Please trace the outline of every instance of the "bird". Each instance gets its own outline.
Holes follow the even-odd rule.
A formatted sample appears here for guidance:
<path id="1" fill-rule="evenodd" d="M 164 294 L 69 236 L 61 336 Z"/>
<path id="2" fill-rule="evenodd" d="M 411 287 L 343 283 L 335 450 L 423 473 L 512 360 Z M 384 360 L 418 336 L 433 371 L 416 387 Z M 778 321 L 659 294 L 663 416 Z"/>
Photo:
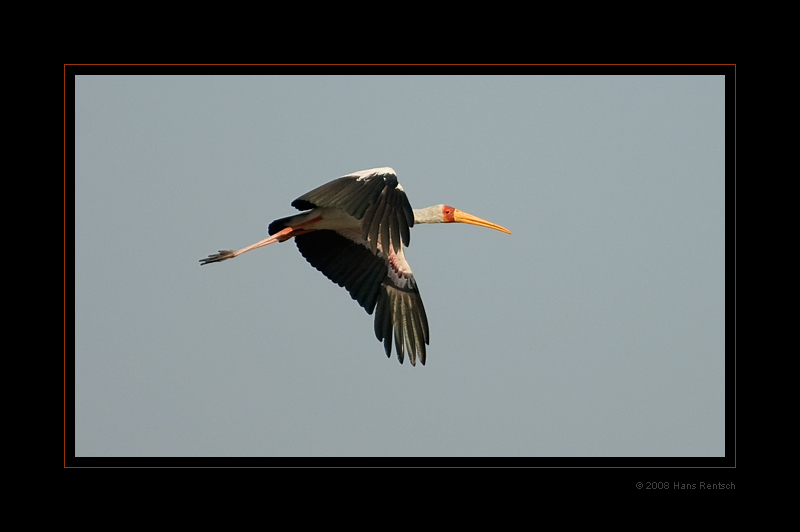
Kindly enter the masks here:
<path id="1" fill-rule="evenodd" d="M 386 356 L 391 358 L 393 336 L 396 355 L 402 365 L 405 351 L 413 367 L 418 359 L 424 365 L 426 361 L 426 347 L 429 343 L 429 325 L 417 283 L 402 249 L 410 244 L 410 229 L 416 224 L 443 223 L 465 223 L 489 228 L 509 234 L 508 229 L 443 204 L 413 210 L 393 168 L 383 167 L 354 172 L 328 182 L 294 200 L 290 205 L 304 212 L 275 220 L 268 227 L 269 237 L 238 250 L 224 250 L 200 260 L 201 265 L 225 261 L 257 248 L 293 238 L 298 249 L 306 260 L 329 279 L 345 289 L 370 315 L 375 311 L 374 330 L 377 339 L 383 343 Z"/>

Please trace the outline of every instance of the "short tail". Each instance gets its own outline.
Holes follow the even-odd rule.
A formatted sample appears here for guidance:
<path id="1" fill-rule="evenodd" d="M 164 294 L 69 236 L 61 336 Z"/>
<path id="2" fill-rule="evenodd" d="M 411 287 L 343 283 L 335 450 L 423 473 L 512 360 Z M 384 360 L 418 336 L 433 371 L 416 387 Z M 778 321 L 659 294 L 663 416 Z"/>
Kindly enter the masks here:
<path id="1" fill-rule="evenodd" d="M 308 213 L 301 213 L 303 214 L 294 215 L 279 219 L 275 220 L 271 222 L 268 228 L 268 232 L 270 236 L 275 234 L 284 229 L 293 225 L 291 222 Z"/>

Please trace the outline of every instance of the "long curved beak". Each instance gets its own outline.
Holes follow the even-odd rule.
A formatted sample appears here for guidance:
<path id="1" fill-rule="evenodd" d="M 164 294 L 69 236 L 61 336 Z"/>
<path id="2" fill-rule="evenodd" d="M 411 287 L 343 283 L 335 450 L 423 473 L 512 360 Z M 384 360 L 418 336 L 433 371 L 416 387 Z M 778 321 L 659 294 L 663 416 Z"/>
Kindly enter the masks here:
<path id="1" fill-rule="evenodd" d="M 482 219 L 454 208 L 453 219 L 455 222 L 464 223 L 485 227 L 503 232 L 509 234 L 512 232 L 501 226 Z"/>

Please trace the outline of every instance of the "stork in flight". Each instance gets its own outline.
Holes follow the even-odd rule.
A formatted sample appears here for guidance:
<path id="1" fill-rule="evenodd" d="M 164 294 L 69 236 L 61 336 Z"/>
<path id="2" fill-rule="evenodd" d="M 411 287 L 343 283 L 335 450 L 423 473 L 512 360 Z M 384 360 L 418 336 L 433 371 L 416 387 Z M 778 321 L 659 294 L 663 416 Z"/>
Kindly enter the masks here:
<path id="1" fill-rule="evenodd" d="M 429 343 L 428 321 L 415 279 L 404 256 L 403 247 L 410 244 L 410 229 L 415 224 L 460 222 L 486 227 L 511 234 L 506 228 L 442 204 L 413 210 L 392 168 L 386 167 L 355 172 L 331 181 L 305 194 L 292 202 L 292 206 L 306 212 L 273 221 L 268 228 L 270 237 L 236 251 L 224 250 L 200 260 L 201 265 L 224 261 L 256 248 L 294 238 L 300 252 L 308 262 L 335 283 L 347 289 L 351 296 L 371 315 L 375 310 L 374 332 L 378 340 L 383 342 L 386 355 L 390 358 L 393 335 L 398 359 L 402 365 L 406 350 L 412 365 L 419 359 L 424 366 L 426 359 L 426 347 Z"/>

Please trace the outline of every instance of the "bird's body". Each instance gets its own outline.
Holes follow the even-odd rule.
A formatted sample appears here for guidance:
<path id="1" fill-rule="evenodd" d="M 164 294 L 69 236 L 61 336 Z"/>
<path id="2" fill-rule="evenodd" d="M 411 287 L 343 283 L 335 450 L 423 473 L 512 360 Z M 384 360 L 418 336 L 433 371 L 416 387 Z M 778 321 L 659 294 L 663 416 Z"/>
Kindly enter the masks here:
<path id="1" fill-rule="evenodd" d="M 386 354 L 390 356 L 393 335 L 398 359 L 402 364 L 406 350 L 413 366 L 418 358 L 424 365 L 429 337 L 428 321 L 415 279 L 403 253 L 403 247 L 410 244 L 410 229 L 416 223 L 460 222 L 483 226 L 510 233 L 507 229 L 444 205 L 413 210 L 392 168 L 385 167 L 356 172 L 331 181 L 309 192 L 292 202 L 292 206 L 307 212 L 273 221 L 269 227 L 269 238 L 236 251 L 222 251 L 201 260 L 201 264 L 224 261 L 258 247 L 294 238 L 298 249 L 308 262 L 332 281 L 348 290 L 351 296 L 370 314 L 376 312 L 374 326 L 376 337 L 383 342 Z"/>

